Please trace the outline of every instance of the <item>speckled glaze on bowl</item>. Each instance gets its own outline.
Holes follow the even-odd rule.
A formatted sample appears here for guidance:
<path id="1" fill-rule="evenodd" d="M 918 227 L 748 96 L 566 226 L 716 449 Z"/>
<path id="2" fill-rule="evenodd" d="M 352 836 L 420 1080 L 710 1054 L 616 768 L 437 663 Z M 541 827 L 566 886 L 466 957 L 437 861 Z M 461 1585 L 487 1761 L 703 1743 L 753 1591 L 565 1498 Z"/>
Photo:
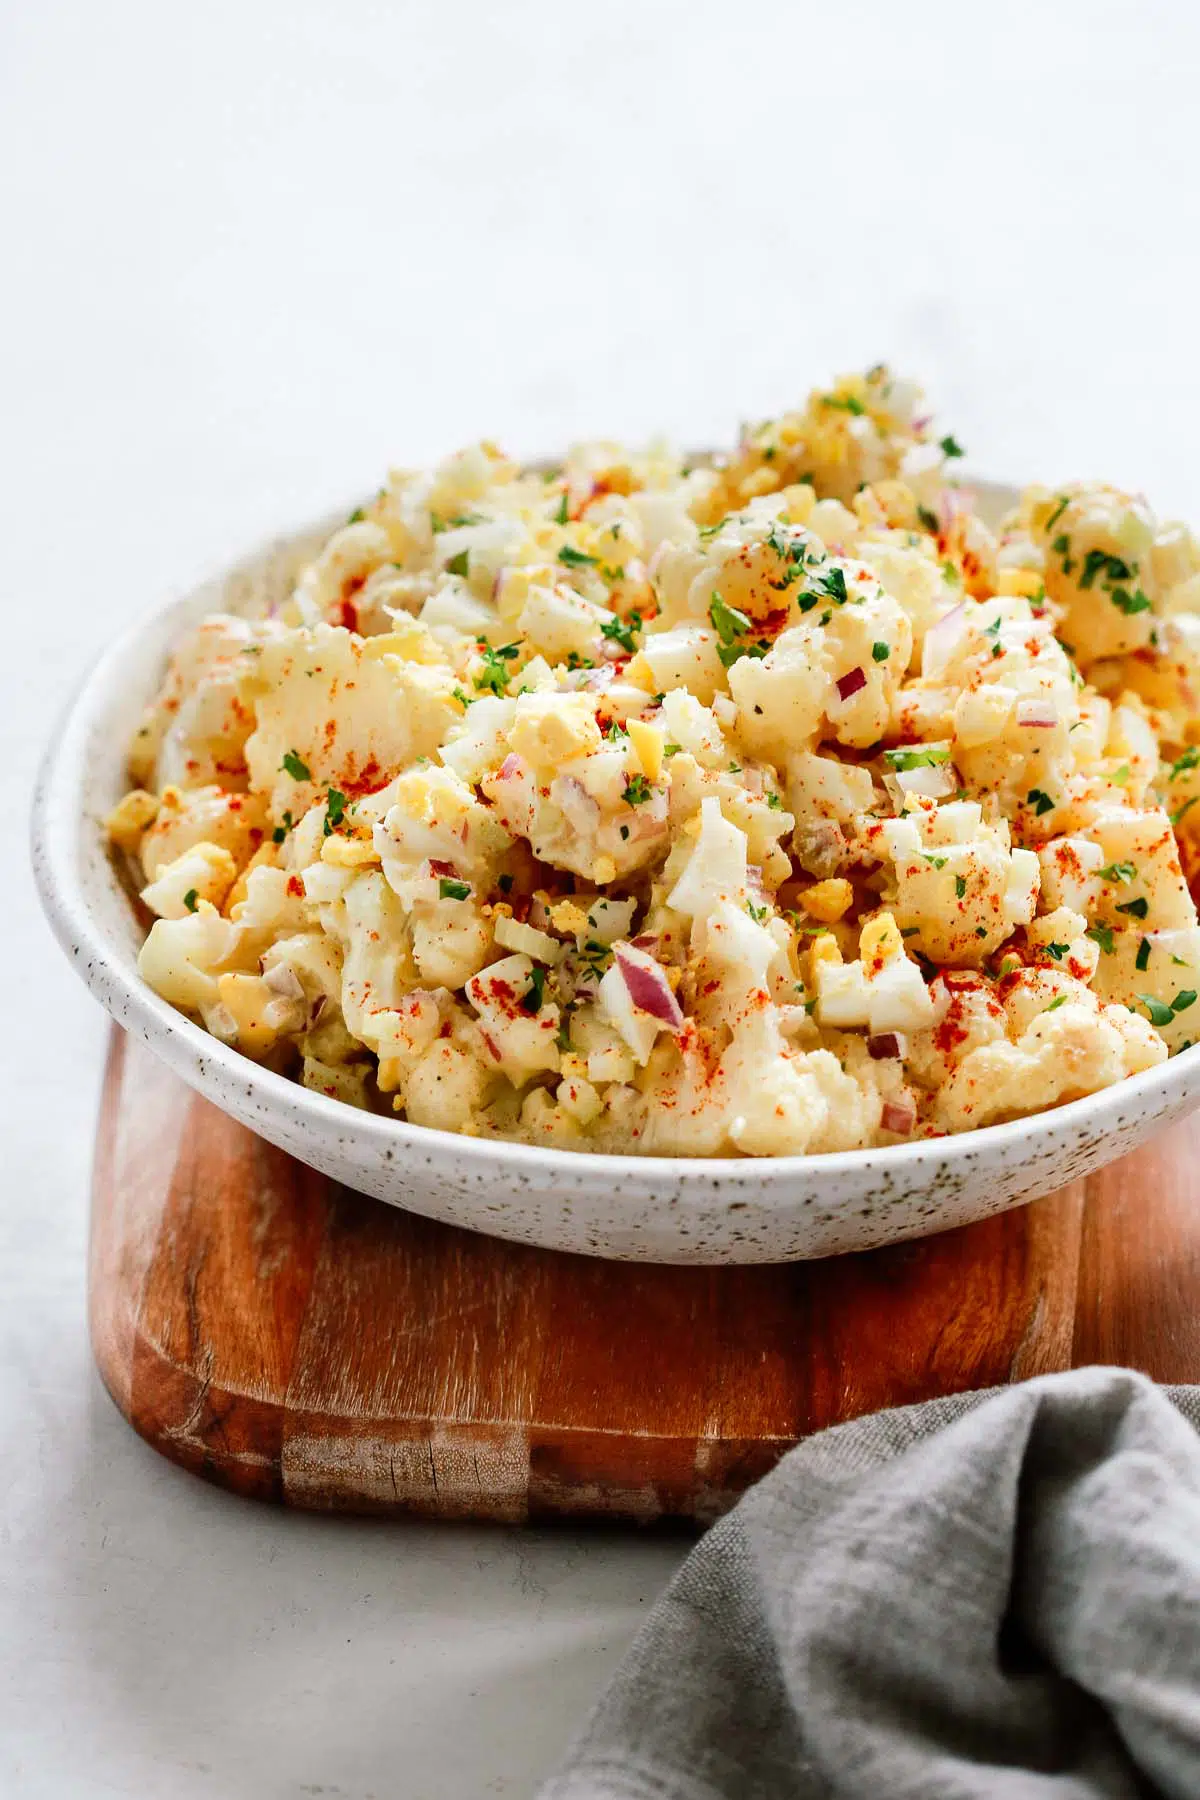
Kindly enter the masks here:
<path id="1" fill-rule="evenodd" d="M 958 1226 L 1027 1202 L 1131 1150 L 1200 1101 L 1200 1045 L 1111 1089 L 1044 1114 L 948 1139 L 805 1158 L 715 1160 L 598 1156 L 475 1140 L 362 1113 L 261 1068 L 198 1028 L 142 984 L 135 969 L 141 930 L 108 855 L 101 821 L 125 788 L 125 750 L 174 640 L 186 626 L 212 610 L 252 611 L 289 591 L 297 568 L 346 515 L 333 518 L 269 545 L 128 632 L 107 651 L 87 678 L 47 751 L 33 808 L 33 854 L 38 885 L 51 926 L 87 985 L 122 1027 L 138 1034 L 192 1087 L 265 1138 L 333 1178 L 387 1202 L 464 1227 L 556 1249 L 625 1259 L 699 1264 L 799 1260 L 853 1251 Z M 997 509 L 1012 492 L 992 487 L 984 497 Z"/>

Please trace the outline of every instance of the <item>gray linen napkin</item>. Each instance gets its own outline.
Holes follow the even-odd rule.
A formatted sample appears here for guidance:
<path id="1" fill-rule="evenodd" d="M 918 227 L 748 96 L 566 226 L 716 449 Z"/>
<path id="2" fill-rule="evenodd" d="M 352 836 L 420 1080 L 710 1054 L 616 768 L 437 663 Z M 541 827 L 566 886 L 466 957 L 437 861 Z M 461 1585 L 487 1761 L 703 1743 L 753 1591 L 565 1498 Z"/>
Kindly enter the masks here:
<path id="1" fill-rule="evenodd" d="M 1199 1800 L 1200 1780 L 1200 1388 L 1162 1389 L 1130 1371 L 1094 1368 L 873 1416 L 823 1433 L 797 1448 L 700 1542 L 657 1605 L 561 1771 L 543 1790 L 541 1800 L 974 1800 L 1092 1800 L 1157 1794 Z"/>

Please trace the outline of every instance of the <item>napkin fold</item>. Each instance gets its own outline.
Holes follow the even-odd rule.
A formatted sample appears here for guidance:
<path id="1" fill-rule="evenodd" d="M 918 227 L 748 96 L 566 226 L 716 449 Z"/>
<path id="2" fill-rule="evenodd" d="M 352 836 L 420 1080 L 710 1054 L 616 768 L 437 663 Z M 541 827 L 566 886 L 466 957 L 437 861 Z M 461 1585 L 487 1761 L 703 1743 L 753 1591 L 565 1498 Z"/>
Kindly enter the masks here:
<path id="1" fill-rule="evenodd" d="M 541 1800 L 1043 1800 L 1200 1798 L 1200 1388 L 1162 1388 L 1126 1370 L 1094 1368 L 866 1417 L 802 1443 L 700 1542 L 660 1600 L 559 1773 L 543 1788 Z"/>

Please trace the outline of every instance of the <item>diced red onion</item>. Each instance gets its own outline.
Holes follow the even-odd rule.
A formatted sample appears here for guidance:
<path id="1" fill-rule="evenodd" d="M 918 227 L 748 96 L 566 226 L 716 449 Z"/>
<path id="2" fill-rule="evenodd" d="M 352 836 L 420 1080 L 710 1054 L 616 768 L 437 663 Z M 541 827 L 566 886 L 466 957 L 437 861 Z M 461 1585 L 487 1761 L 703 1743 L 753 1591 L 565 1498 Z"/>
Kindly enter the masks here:
<path id="1" fill-rule="evenodd" d="M 848 850 L 847 836 L 840 824 L 832 820 L 805 821 L 797 826 L 793 840 L 798 861 L 805 872 L 821 879 L 833 876 L 843 864 Z"/>
<path id="2" fill-rule="evenodd" d="M 942 672 L 965 632 L 967 624 L 965 605 L 960 602 L 940 617 L 926 633 L 923 641 L 922 658 L 922 675 L 933 678 Z"/>
<path id="3" fill-rule="evenodd" d="M 1052 698 L 1023 698 L 1018 703 L 1016 713 L 1017 722 L 1019 726 L 1043 728 L 1052 728 L 1059 723 L 1059 715 L 1057 705 Z"/>
<path id="4" fill-rule="evenodd" d="M 510 752 L 504 759 L 498 772 L 497 780 L 511 780 L 523 773 L 523 765 L 521 759 L 516 753 Z"/>
<path id="5" fill-rule="evenodd" d="M 903 1060 L 906 1048 L 905 1040 L 901 1034 L 893 1032 L 875 1035 L 868 1038 L 867 1047 L 870 1057 L 875 1060 Z"/>
<path id="6" fill-rule="evenodd" d="M 635 1006 L 675 1031 L 682 1027 L 684 1020 L 683 1012 L 662 968 L 654 959 L 643 952 L 631 954 L 632 947 L 616 946 L 614 952 L 615 964 Z"/>
<path id="7" fill-rule="evenodd" d="M 280 962 L 264 972 L 263 977 L 266 986 L 276 995 L 291 1000 L 302 999 L 304 995 L 303 987 L 293 968 L 286 963 Z"/>
<path id="8" fill-rule="evenodd" d="M 865 672 L 861 666 L 855 668 L 837 680 L 836 685 L 839 696 L 844 702 L 867 686 L 867 678 Z"/>
<path id="9" fill-rule="evenodd" d="M 948 486 L 943 488 L 938 498 L 936 508 L 942 535 L 948 535 L 952 529 L 958 516 L 970 512 L 971 496 L 964 490 Z"/>
<path id="10" fill-rule="evenodd" d="M 457 868 L 452 862 L 436 858 L 428 858 L 422 865 L 419 871 L 419 875 L 441 878 L 457 878 Z"/>
<path id="11" fill-rule="evenodd" d="M 600 815 L 600 805 L 587 791 L 579 780 L 571 775 L 556 778 L 552 788 L 552 798 L 574 830 L 581 836 L 588 836 L 596 829 Z"/>
<path id="12" fill-rule="evenodd" d="M 743 785 L 748 793 L 758 795 L 762 793 L 764 784 L 762 770 L 751 766 L 743 766 Z"/>
<path id="13" fill-rule="evenodd" d="M 890 1099 L 885 1101 L 882 1109 L 881 1122 L 883 1129 L 898 1135 L 909 1135 L 916 1121 L 916 1106 L 911 1097 L 906 1096 L 900 1099 Z"/>
<path id="14" fill-rule="evenodd" d="M 956 779 L 951 765 L 947 764 L 924 765 L 908 770 L 897 771 L 893 777 L 900 789 L 907 794 L 914 794 L 934 799 L 942 798 L 955 791 Z"/>
<path id="15" fill-rule="evenodd" d="M 651 933 L 643 933 L 631 940 L 632 948 L 653 952 L 659 942 L 657 934 Z"/>

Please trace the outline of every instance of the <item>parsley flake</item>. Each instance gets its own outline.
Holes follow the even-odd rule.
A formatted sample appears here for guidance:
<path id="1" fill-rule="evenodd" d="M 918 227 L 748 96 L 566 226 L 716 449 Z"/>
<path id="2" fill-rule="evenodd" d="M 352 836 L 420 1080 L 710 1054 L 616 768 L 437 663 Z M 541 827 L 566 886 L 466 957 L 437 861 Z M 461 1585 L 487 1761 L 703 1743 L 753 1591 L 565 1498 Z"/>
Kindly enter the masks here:
<path id="1" fill-rule="evenodd" d="M 311 781 L 310 769 L 294 750 L 289 750 L 284 755 L 281 766 L 282 770 L 295 780 L 300 781 Z"/>
<path id="2" fill-rule="evenodd" d="M 188 911 L 193 913 L 196 912 L 198 904 L 198 896 L 196 888 L 190 888 L 184 896 L 184 903 Z"/>

